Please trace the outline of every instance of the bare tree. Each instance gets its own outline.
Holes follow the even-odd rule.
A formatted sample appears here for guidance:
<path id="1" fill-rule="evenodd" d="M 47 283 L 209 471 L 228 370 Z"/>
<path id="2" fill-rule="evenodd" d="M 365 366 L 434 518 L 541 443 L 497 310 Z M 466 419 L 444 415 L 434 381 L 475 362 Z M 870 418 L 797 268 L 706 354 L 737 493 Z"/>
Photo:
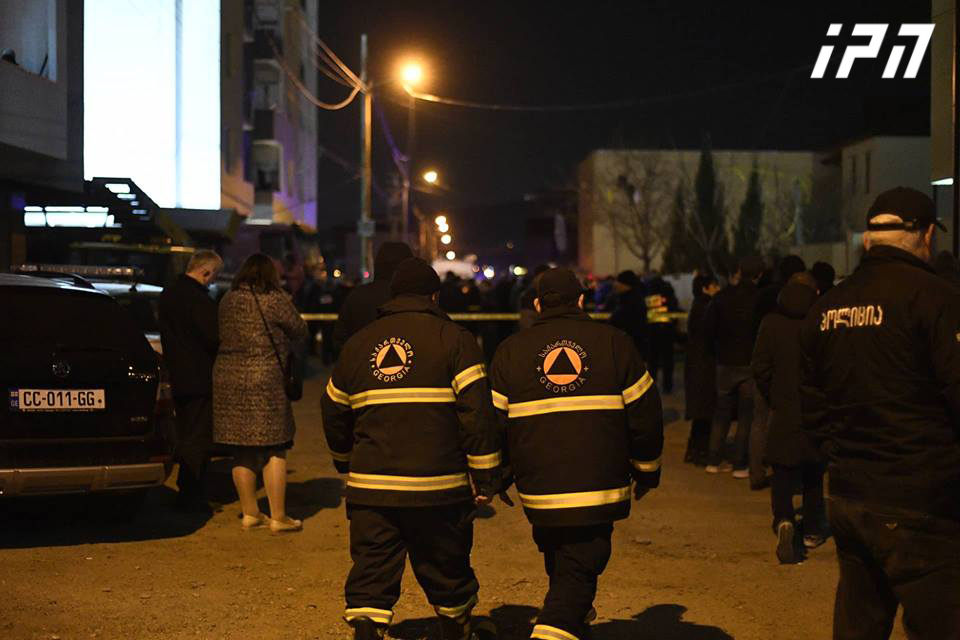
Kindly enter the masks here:
<path id="1" fill-rule="evenodd" d="M 605 220 L 615 237 L 619 239 L 630 253 L 640 260 L 644 271 L 649 273 L 654 262 L 664 252 L 669 236 L 669 216 L 672 203 L 675 177 L 662 166 L 662 161 L 658 154 L 639 157 L 629 154 L 623 154 L 621 163 L 613 167 L 607 183 L 609 187 L 604 208 Z"/>
<path id="2" fill-rule="evenodd" d="M 810 198 L 809 187 L 804 185 L 800 179 L 781 175 L 780 170 L 774 170 L 772 177 L 773 191 L 768 200 L 767 212 L 764 217 L 760 244 L 764 254 L 775 255 L 785 255 L 794 244 L 798 244 L 796 239 L 798 222 L 803 218 L 805 211 L 810 207 Z"/>

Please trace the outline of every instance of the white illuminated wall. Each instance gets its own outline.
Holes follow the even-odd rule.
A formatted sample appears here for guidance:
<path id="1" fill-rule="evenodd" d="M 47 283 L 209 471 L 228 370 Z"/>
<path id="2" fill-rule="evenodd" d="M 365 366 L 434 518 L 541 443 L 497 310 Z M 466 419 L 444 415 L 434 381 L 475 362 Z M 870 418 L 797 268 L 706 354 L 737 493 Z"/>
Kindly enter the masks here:
<path id="1" fill-rule="evenodd" d="M 221 208 L 220 159 L 220 4 L 219 0 L 96 0 L 84 2 L 84 172 L 87 179 L 97 176 L 130 177 L 160 206 L 211 209 Z M 180 66 L 179 83 L 177 71 L 177 9 L 180 5 Z"/>

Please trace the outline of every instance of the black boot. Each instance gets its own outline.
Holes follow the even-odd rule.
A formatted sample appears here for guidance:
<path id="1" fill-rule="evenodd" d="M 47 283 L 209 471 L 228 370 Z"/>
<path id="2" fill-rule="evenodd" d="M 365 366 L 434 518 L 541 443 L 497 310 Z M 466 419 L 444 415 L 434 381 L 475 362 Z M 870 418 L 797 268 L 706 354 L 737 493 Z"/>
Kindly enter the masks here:
<path id="1" fill-rule="evenodd" d="M 386 628 L 382 625 L 379 625 L 370 619 L 365 617 L 360 617 L 351 621 L 350 624 L 354 629 L 354 640 L 380 640 L 384 637 Z"/>
<path id="2" fill-rule="evenodd" d="M 464 622 L 464 618 L 455 619 L 444 616 L 439 616 L 440 628 L 440 636 L 442 640 L 470 640 L 470 618 L 467 616 Z"/>

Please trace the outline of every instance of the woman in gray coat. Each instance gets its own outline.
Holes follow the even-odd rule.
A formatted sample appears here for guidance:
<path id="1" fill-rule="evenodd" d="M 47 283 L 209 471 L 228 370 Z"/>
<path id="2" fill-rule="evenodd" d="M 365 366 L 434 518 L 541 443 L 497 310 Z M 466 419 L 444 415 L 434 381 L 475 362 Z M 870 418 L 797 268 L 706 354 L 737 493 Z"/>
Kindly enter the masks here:
<path id="1" fill-rule="evenodd" d="M 219 307 L 220 345 L 213 372 L 214 441 L 232 451 L 235 461 L 232 474 L 243 512 L 242 528 L 247 529 L 269 526 L 274 533 L 300 530 L 303 523 L 287 516 L 285 506 L 286 478 L 286 452 L 293 444 L 295 429 L 292 407 L 285 393 L 285 369 L 291 351 L 296 351 L 307 336 L 307 329 L 288 295 L 281 289 L 278 272 L 272 260 L 264 254 L 254 254 L 244 262 Z M 261 471 L 270 507 L 270 518 L 259 511 L 256 495 L 256 474 Z"/>

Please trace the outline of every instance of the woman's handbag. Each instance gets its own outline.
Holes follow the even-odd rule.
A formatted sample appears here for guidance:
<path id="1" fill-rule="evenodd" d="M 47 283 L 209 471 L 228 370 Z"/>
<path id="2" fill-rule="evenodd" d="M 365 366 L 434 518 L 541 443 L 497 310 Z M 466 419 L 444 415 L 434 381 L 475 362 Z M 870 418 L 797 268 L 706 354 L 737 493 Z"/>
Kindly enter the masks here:
<path id="1" fill-rule="evenodd" d="M 251 293 L 254 298 L 257 309 L 272 347 L 283 377 L 284 383 L 284 390 L 288 399 L 292 401 L 299 401 L 303 395 L 303 380 L 298 374 L 299 370 L 294 352 L 289 353 L 286 369 L 284 366 L 269 326 L 262 311 L 257 295 L 251 289 Z"/>

